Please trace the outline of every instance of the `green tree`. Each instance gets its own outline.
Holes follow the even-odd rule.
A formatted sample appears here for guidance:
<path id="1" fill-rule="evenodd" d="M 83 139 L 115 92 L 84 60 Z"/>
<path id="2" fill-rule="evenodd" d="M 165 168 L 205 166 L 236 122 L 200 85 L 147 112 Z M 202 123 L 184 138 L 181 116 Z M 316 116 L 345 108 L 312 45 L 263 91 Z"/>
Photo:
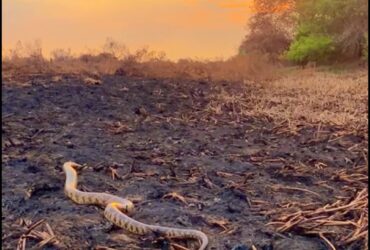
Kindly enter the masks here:
<path id="1" fill-rule="evenodd" d="M 298 14 L 298 23 L 296 31 L 296 35 L 293 43 L 290 47 L 287 54 L 287 58 L 296 62 L 298 58 L 303 61 L 309 58 L 319 62 L 327 60 L 329 57 L 336 60 L 356 59 L 361 57 L 365 51 L 366 41 L 366 34 L 368 30 L 368 0 L 296 0 L 296 10 Z M 324 54 L 325 47 L 327 50 Z M 304 53 L 301 55 L 298 53 Z"/>

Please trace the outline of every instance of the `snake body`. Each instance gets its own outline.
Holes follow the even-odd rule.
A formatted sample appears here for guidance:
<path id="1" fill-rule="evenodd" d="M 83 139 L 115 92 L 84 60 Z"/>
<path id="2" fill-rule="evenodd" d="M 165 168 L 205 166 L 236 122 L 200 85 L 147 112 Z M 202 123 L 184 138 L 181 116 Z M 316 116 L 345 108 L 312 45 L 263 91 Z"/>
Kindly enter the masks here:
<path id="1" fill-rule="evenodd" d="M 199 240 L 201 244 L 199 250 L 204 250 L 208 244 L 208 237 L 202 232 L 197 230 L 173 228 L 161 226 L 145 224 L 130 218 L 128 215 L 134 212 L 134 204 L 129 200 L 105 193 L 88 192 L 84 192 L 77 189 L 77 173 L 74 167 L 79 167 L 79 164 L 70 161 L 63 164 L 63 169 L 66 175 L 64 191 L 67 197 L 68 197 L 78 204 L 90 204 L 102 206 L 104 209 L 104 216 L 114 224 L 135 234 L 143 235 L 153 233 L 159 235 L 168 237 L 189 238 Z"/>

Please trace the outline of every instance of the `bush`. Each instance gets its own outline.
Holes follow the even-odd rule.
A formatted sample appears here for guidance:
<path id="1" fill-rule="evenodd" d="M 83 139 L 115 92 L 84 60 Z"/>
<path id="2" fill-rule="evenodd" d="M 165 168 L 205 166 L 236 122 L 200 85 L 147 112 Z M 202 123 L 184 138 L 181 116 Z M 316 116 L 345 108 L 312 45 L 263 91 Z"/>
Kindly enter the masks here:
<path id="1" fill-rule="evenodd" d="M 323 35 L 311 35 L 307 36 L 302 36 L 298 39 L 293 42 L 290 47 L 286 54 L 286 58 L 290 61 L 302 64 L 306 63 L 310 61 L 318 62 L 322 62 L 327 60 L 335 49 L 333 40 L 331 37 Z"/>

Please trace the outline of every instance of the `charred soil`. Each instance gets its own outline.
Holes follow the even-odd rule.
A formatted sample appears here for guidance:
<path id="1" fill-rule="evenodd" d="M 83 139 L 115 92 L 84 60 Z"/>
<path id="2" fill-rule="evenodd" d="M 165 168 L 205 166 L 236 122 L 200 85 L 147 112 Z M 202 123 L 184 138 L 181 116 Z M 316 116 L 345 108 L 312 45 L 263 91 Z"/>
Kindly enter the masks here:
<path id="1" fill-rule="evenodd" d="M 349 204 L 365 187 L 363 178 L 367 178 L 367 137 L 360 133 L 351 133 L 339 127 L 321 125 L 318 133 L 318 124 L 303 124 L 294 133 L 284 130 L 285 126 L 265 117 L 235 116 L 233 107 L 223 106 L 223 112 L 211 112 L 208 107 L 216 94 L 223 92 L 237 92 L 248 87 L 235 83 L 211 83 L 195 81 L 164 80 L 105 76 L 96 85 L 86 83 L 79 75 L 65 75 L 59 76 L 35 75 L 3 79 L 2 114 L 2 197 L 3 249 L 15 249 L 25 244 L 27 249 L 38 244 L 47 249 L 109 249 L 170 249 L 174 243 L 190 247 L 191 241 L 176 241 L 150 236 L 136 236 L 113 226 L 105 219 L 101 208 L 75 204 L 63 194 L 65 177 L 61 165 L 66 161 L 74 161 L 85 166 L 79 173 L 79 188 L 86 191 L 105 192 L 131 199 L 138 209 L 132 217 L 144 223 L 202 230 L 210 239 L 209 249 L 330 249 L 330 242 L 334 242 L 338 249 L 361 249 L 363 238 L 360 219 L 368 221 L 358 210 L 349 211 L 335 210 L 343 214 L 333 214 L 330 210 L 316 211 L 328 204 Z M 354 221 L 340 226 L 338 221 Z M 329 222 L 336 221 L 338 225 L 331 226 Z M 32 228 L 32 222 L 41 224 Z M 358 229 L 357 236 L 350 234 Z"/>

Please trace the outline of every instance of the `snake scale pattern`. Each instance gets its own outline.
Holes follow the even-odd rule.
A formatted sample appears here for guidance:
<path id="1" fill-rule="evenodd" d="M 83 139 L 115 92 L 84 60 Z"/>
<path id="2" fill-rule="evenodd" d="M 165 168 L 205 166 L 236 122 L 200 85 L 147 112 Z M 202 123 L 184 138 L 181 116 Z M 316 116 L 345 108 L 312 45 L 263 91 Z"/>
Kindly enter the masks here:
<path id="1" fill-rule="evenodd" d="M 202 232 L 197 230 L 172 228 L 168 227 L 145 224 L 133 219 L 128 216 L 134 212 L 134 204 L 129 200 L 105 193 L 88 192 L 84 192 L 77 189 L 77 173 L 75 168 L 82 166 L 78 164 L 70 161 L 63 164 L 63 169 L 66 175 L 66 178 L 64 190 L 65 194 L 77 204 L 91 204 L 101 206 L 105 208 L 104 213 L 105 217 L 114 224 L 134 234 L 143 235 L 153 233 L 160 236 L 182 238 L 192 238 L 200 241 L 200 246 L 199 250 L 205 250 L 208 244 L 208 237 Z"/>

